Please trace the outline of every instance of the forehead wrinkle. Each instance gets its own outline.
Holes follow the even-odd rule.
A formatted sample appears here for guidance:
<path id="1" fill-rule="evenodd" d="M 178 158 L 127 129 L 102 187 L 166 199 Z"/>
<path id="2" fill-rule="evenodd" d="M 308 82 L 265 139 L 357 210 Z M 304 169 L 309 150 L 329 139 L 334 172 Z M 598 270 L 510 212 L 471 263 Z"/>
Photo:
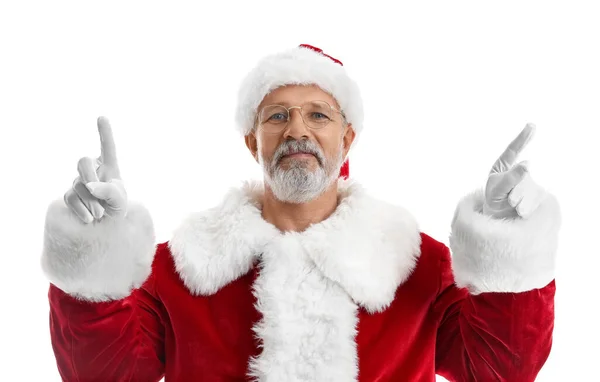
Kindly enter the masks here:
<path id="1" fill-rule="evenodd" d="M 338 101 L 327 91 L 316 85 L 308 85 L 288 84 L 274 89 L 265 96 L 259 106 L 259 108 L 262 106 L 276 104 L 288 107 L 293 106 L 298 106 L 307 102 L 317 100 L 321 100 L 326 102 L 338 109 L 340 108 Z M 290 100 L 293 100 L 297 98 L 304 100 L 291 102 Z M 265 101 L 272 98 L 276 100 L 273 101 Z M 297 92 L 293 91 L 297 88 Z"/>
<path id="2" fill-rule="evenodd" d="M 306 100 L 302 102 L 290 102 L 285 100 L 279 101 L 275 101 L 267 103 L 263 106 L 276 105 L 280 105 L 284 106 L 288 108 L 292 106 L 301 106 L 308 103 L 316 101 L 322 101 L 326 102 L 335 108 L 339 109 L 339 105 L 335 101 L 332 105 L 330 101 L 323 98 L 318 98 L 314 99 Z"/>

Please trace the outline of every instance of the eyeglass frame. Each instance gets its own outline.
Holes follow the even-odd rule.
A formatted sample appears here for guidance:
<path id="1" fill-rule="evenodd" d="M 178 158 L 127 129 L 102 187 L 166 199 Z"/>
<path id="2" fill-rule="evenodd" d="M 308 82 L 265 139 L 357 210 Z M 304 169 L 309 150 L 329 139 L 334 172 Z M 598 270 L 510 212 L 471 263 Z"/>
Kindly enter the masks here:
<path id="1" fill-rule="evenodd" d="M 301 119 L 304 125 L 311 130 L 318 130 L 322 129 L 328 125 L 330 121 L 325 126 L 317 128 L 312 128 L 305 122 L 302 111 L 303 106 L 309 103 L 317 101 L 326 103 L 332 111 L 339 113 L 342 117 L 342 124 L 343 126 L 347 125 L 347 121 L 345 113 L 341 110 L 336 109 L 325 100 L 311 100 L 313 101 L 308 101 L 299 106 L 294 106 L 286 107 L 285 105 L 277 104 L 271 104 L 263 106 L 256 114 L 255 121 L 257 128 L 263 125 L 263 123 L 259 121 L 259 117 L 262 113 L 265 108 L 275 106 L 279 106 L 287 110 L 288 118 L 284 125 L 279 132 L 283 131 L 287 126 L 291 119 L 291 114 L 290 110 L 295 108 L 300 109 L 300 113 Z M 271 134 L 276 134 L 278 132 L 274 132 Z M 266 133 L 270 133 L 268 132 L 262 130 Z"/>

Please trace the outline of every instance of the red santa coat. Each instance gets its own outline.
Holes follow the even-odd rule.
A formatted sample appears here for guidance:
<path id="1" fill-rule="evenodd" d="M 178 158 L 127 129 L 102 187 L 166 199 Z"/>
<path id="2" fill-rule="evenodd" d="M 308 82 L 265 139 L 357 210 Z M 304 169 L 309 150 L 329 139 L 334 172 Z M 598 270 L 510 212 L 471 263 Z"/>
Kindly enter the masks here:
<path id="1" fill-rule="evenodd" d="M 481 214 L 482 191 L 473 192 L 460 201 L 453 219 L 449 248 L 420 231 L 414 217 L 405 209 L 373 198 L 357 182 L 339 179 L 339 206 L 329 218 L 301 232 L 280 232 L 260 216 L 261 183 L 249 182 L 230 192 L 219 206 L 187 217 L 168 242 L 154 245 L 154 232 L 148 210 L 132 202 L 125 220 L 106 218 L 86 226 L 60 200 L 50 205 L 47 215 L 42 266 L 51 282 L 49 291 L 51 339 L 60 375 L 67 381 L 159 381 L 233 381 L 435 381 L 435 373 L 454 381 L 533 381 L 548 356 L 552 341 L 555 285 L 553 271 L 560 221 L 557 201 L 550 193 L 532 218 L 512 220 L 494 220 Z"/>

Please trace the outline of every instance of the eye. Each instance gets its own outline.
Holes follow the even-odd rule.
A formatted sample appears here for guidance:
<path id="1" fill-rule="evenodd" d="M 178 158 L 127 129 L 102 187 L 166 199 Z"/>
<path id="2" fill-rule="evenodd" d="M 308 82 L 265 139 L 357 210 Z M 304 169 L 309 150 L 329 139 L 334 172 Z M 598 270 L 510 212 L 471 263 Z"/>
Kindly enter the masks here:
<path id="1" fill-rule="evenodd" d="M 328 116 L 322 113 L 318 112 L 313 112 L 311 116 L 316 119 L 331 119 Z"/>
<path id="2" fill-rule="evenodd" d="M 271 115 L 268 120 L 277 121 L 284 121 L 288 118 L 287 117 L 284 113 L 276 113 L 272 115 Z"/>

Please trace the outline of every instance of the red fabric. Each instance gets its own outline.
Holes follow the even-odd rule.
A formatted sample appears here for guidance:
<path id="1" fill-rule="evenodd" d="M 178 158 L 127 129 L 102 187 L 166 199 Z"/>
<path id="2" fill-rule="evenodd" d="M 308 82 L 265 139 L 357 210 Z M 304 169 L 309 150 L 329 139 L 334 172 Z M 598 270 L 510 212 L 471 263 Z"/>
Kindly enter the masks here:
<path id="1" fill-rule="evenodd" d="M 298 46 L 308 48 L 320 53 L 325 56 L 329 58 L 336 63 L 337 63 L 342 66 L 343 66 L 342 62 L 339 60 L 329 55 L 324 53 L 323 50 L 317 47 L 307 44 L 301 44 Z"/>
<path id="2" fill-rule="evenodd" d="M 192 296 L 177 276 L 167 243 L 158 245 L 151 275 L 142 287 L 121 301 L 96 303 L 78 301 L 51 284 L 49 288 L 51 337 L 59 371 L 64 381 L 157 381 L 164 375 L 167 381 L 201 381 L 205 382 L 250 381 L 246 374 L 249 357 L 260 353 L 251 328 L 259 318 L 251 288 L 257 273 L 257 268 L 210 296 Z M 448 247 L 423 233 L 422 253 L 411 277 L 398 288 L 394 302 L 383 312 L 372 315 L 361 309 L 359 315 L 358 333 L 356 338 L 361 382 L 412 381 L 434 381 L 436 372 L 452 381 L 533 381 L 549 353 L 552 341 L 555 285 L 554 280 L 544 288 L 521 293 L 487 293 L 476 296 L 454 286 Z"/>
<path id="3" fill-rule="evenodd" d="M 346 179 L 349 177 L 349 159 L 346 159 L 346 160 L 343 164 L 340 170 L 340 174 L 339 177 Z"/>

